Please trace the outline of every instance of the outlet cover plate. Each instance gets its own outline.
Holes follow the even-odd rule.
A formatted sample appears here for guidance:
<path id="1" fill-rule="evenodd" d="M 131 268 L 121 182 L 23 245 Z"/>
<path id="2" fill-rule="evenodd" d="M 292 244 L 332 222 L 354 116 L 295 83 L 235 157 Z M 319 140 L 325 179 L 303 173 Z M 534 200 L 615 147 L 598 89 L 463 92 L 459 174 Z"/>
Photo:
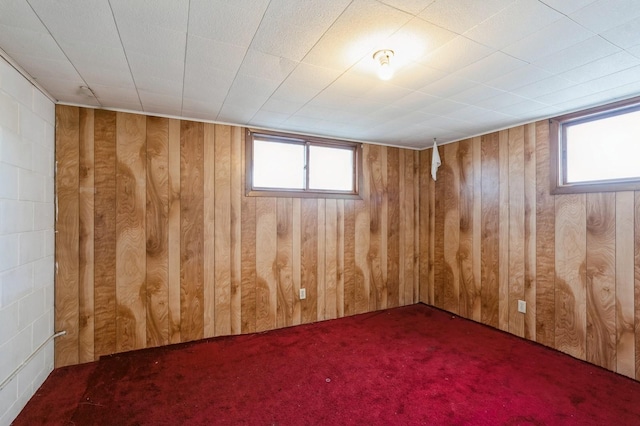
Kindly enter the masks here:
<path id="1" fill-rule="evenodd" d="M 526 313 L 526 302 L 522 300 L 518 300 L 518 312 L 523 313 L 523 314 Z"/>

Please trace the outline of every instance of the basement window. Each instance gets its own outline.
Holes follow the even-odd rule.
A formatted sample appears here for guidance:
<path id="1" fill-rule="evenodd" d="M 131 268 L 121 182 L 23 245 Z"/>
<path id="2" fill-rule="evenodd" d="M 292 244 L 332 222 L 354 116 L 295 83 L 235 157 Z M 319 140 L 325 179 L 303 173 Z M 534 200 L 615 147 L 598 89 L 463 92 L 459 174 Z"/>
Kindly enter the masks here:
<path id="1" fill-rule="evenodd" d="M 299 136 L 268 132 L 248 131 L 246 141 L 246 194 L 251 196 L 311 197 L 324 198 L 348 198 L 359 199 L 361 167 L 361 144 L 353 142 Z"/>
<path id="2" fill-rule="evenodd" d="M 569 193 L 635 190 L 640 189 L 640 117 L 640 97 L 632 100 L 626 101 L 567 115 L 551 120 L 551 168 L 553 176 L 552 193 Z"/>

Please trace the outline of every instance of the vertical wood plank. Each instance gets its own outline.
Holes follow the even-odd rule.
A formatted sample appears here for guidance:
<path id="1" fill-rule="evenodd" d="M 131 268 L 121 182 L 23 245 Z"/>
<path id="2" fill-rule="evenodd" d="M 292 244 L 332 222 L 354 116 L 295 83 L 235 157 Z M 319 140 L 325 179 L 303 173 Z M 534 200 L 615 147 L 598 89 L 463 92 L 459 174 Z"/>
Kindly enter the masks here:
<path id="1" fill-rule="evenodd" d="M 419 152 L 419 186 L 420 190 L 419 203 L 419 266 L 420 294 L 419 301 L 426 304 L 433 303 L 429 297 L 430 283 L 429 279 L 430 229 L 429 222 L 431 213 L 429 207 L 429 201 L 430 197 L 429 190 L 431 151 L 423 150 Z"/>
<path id="2" fill-rule="evenodd" d="M 215 309 L 215 335 L 231 335 L 231 130 L 229 126 L 215 125 L 215 132 L 215 209 L 214 237 L 215 255 L 214 289 Z"/>
<path id="3" fill-rule="evenodd" d="M 369 311 L 371 279 L 370 269 L 368 259 L 371 234 L 370 233 L 370 175 L 369 171 L 370 167 L 369 149 L 369 145 L 363 145 L 363 179 L 361 191 L 362 200 L 355 201 L 355 313 L 363 313 Z"/>
<path id="4" fill-rule="evenodd" d="M 57 330 L 66 330 L 66 334 L 55 341 L 55 362 L 57 367 L 75 364 L 79 362 L 79 329 L 78 319 L 79 313 L 78 289 L 79 283 L 79 166 L 79 111 L 77 107 L 62 106 L 58 105 L 56 109 L 56 124 L 57 198 L 58 208 L 56 224 L 56 261 L 58 265 L 55 284 L 55 326 Z"/>
<path id="5" fill-rule="evenodd" d="M 369 310 L 372 311 L 385 308 L 387 296 L 385 286 L 385 282 L 386 258 L 383 254 L 383 246 L 386 242 L 386 219 L 384 215 L 386 211 L 385 188 L 385 176 L 383 176 L 383 168 L 386 163 L 386 148 L 372 144 L 367 151 L 367 160 L 369 175 L 369 208 L 370 214 L 369 233 L 370 231 L 368 262 L 370 277 L 370 285 Z M 386 175 L 386 167 L 384 167 L 384 175 Z"/>
<path id="6" fill-rule="evenodd" d="M 608 369 L 615 371 L 616 361 L 616 318 L 615 297 L 616 283 L 615 274 L 616 238 L 615 193 L 591 193 L 586 195 L 586 242 L 586 300 L 587 304 L 586 356 L 587 361 Z"/>
<path id="7" fill-rule="evenodd" d="M 326 306 L 325 302 L 326 284 L 325 268 L 326 268 L 326 199 L 317 199 L 317 265 L 316 264 L 317 271 L 316 279 L 317 279 L 316 297 L 317 309 L 317 320 L 321 321 L 326 319 Z"/>
<path id="8" fill-rule="evenodd" d="M 204 336 L 204 204 L 204 123 L 181 121 L 180 147 L 181 151 L 181 186 L 180 190 L 181 226 L 181 280 L 180 284 L 181 294 L 181 341 L 188 341 L 200 339 Z"/>
<path id="9" fill-rule="evenodd" d="M 640 380 L 640 191 L 635 191 L 635 205 L 634 209 L 635 213 L 634 221 L 635 247 L 635 277 L 634 281 L 635 297 L 635 358 L 636 380 Z"/>
<path id="10" fill-rule="evenodd" d="M 510 250 L 509 221 L 510 217 L 509 206 L 509 130 L 503 130 L 498 133 L 499 143 L 499 196 L 500 200 L 499 205 L 499 243 L 498 247 L 499 251 L 499 305 L 498 327 L 504 331 L 509 331 L 509 316 L 510 312 L 509 299 L 510 288 L 509 261 Z"/>
<path id="11" fill-rule="evenodd" d="M 473 188 L 473 232 L 472 230 L 473 248 L 473 280 L 472 284 L 474 297 L 471 303 L 471 318 L 478 322 L 482 321 L 482 282 L 481 245 L 482 239 L 481 235 L 482 231 L 481 227 L 482 217 L 482 169 L 481 165 L 482 149 L 482 137 L 473 138 L 472 152 L 473 176 L 474 183 Z"/>
<path id="12" fill-rule="evenodd" d="M 447 203 L 446 198 L 450 196 L 448 193 L 450 185 L 448 181 L 452 179 L 451 174 L 451 170 L 448 164 L 448 158 L 446 150 L 441 146 L 439 150 L 441 161 L 441 165 L 437 174 L 437 181 L 433 182 L 433 186 L 435 190 L 434 198 L 433 221 L 433 240 L 434 260 L 433 264 L 434 276 L 434 298 L 433 303 L 437 308 L 445 309 L 445 280 L 448 275 L 451 280 L 450 274 L 445 274 L 445 216 Z"/>
<path id="13" fill-rule="evenodd" d="M 242 267 L 241 272 L 241 333 L 252 333 L 256 331 L 256 222 L 255 197 L 241 196 L 241 262 Z M 244 181 L 246 174 L 244 168 L 246 165 L 245 159 L 246 157 L 245 144 L 241 143 L 242 157 L 242 166 L 243 168 L 241 189 L 246 187 Z"/>
<path id="14" fill-rule="evenodd" d="M 573 194 L 555 198 L 556 210 L 556 242 L 555 248 L 556 292 L 555 296 L 556 308 L 556 319 L 555 348 L 581 359 L 585 359 L 586 321 L 586 297 L 585 293 L 586 279 L 586 227 L 585 194 Z"/>
<path id="15" fill-rule="evenodd" d="M 116 213 L 116 283 L 117 311 L 116 328 L 117 332 L 116 349 L 122 351 L 144 348 L 146 344 L 146 285 L 146 240 L 145 236 L 146 200 L 146 117 L 134 114 L 117 113 L 116 132 L 117 154 Z"/>
<path id="16" fill-rule="evenodd" d="M 95 226 L 94 257 L 101 260 L 95 264 L 94 295 L 95 310 L 94 343 L 95 358 L 116 352 L 116 112 L 96 110 L 94 114 L 94 141 L 98 142 L 94 145 L 95 165 L 95 215 L 94 220 Z"/>
<path id="17" fill-rule="evenodd" d="M 429 211 L 429 245 L 428 243 L 429 250 L 428 273 L 428 291 L 429 303 L 435 305 L 435 268 L 436 232 L 436 187 L 436 183 L 432 178 L 427 178 L 429 183 L 428 185 Z M 428 161 L 428 165 L 431 165 L 431 156 Z M 430 166 L 428 166 L 427 173 L 430 173 Z M 433 150 L 431 150 L 431 155 L 433 155 Z"/>
<path id="18" fill-rule="evenodd" d="M 413 152 L 409 150 L 402 150 L 400 154 L 404 160 L 403 175 L 401 175 L 401 186 L 403 194 L 405 208 L 400 229 L 403 235 L 403 244 L 401 262 L 401 267 L 404 284 L 400 287 L 404 289 L 403 305 L 408 305 L 416 302 L 415 296 L 418 294 L 414 292 L 415 271 L 414 267 L 415 255 L 415 217 L 414 204 L 418 201 L 414 199 L 414 194 L 413 175 L 414 171 L 413 158 Z"/>
<path id="19" fill-rule="evenodd" d="M 460 235 L 460 212 L 459 208 L 460 180 L 460 169 L 457 159 L 460 143 L 455 143 L 442 146 L 445 155 L 442 159 L 443 165 L 438 174 L 438 180 L 442 179 L 442 184 L 445 189 L 444 212 L 444 272 L 444 309 L 453 313 L 459 313 L 460 293 L 460 272 L 458 258 Z"/>
<path id="20" fill-rule="evenodd" d="M 293 323 L 293 284 L 292 277 L 293 273 L 292 268 L 293 234 L 292 230 L 293 220 L 293 203 L 291 198 L 280 198 L 276 200 L 277 206 L 277 252 L 275 265 L 275 271 L 277 283 L 277 318 L 276 327 L 282 327 L 291 326 Z"/>
<path id="21" fill-rule="evenodd" d="M 336 282 L 336 301 L 337 317 L 344 317 L 344 271 L 345 255 L 344 257 L 345 242 L 344 238 L 345 232 L 345 213 L 344 200 L 336 200 L 337 214 L 337 234 L 336 251 L 337 255 L 336 260 L 336 267 L 337 271 Z"/>
<path id="22" fill-rule="evenodd" d="M 420 171 L 419 158 L 419 152 L 415 151 L 412 153 L 413 161 L 413 170 L 412 175 L 414 200 L 413 204 L 414 212 L 414 217 L 413 234 L 414 238 L 413 257 L 413 287 L 414 303 L 420 302 L 420 228 L 420 179 L 419 175 Z"/>
<path id="23" fill-rule="evenodd" d="M 555 206 L 554 198 L 549 192 L 550 185 L 549 156 L 549 125 L 547 120 L 536 123 L 536 237 L 536 341 L 547 346 L 554 346 L 555 342 Z"/>
<path id="24" fill-rule="evenodd" d="M 509 129 L 509 154 L 508 158 L 509 164 L 509 262 L 508 266 L 509 272 L 509 294 L 508 298 L 509 312 L 509 332 L 524 338 L 524 316 L 518 310 L 518 300 L 524 300 L 525 290 L 524 282 L 525 266 L 525 199 L 524 170 L 524 125 Z"/>
<path id="25" fill-rule="evenodd" d="M 293 317 L 292 321 L 293 325 L 299 325 L 302 321 L 302 308 L 299 296 L 302 285 L 301 278 L 301 262 L 302 258 L 301 247 L 301 238 L 302 234 L 301 223 L 301 201 L 299 197 L 292 200 L 292 274 L 293 296 Z"/>
<path id="26" fill-rule="evenodd" d="M 499 259 L 500 253 L 499 247 L 500 241 L 500 190 L 499 137 L 497 132 L 482 137 L 481 163 L 482 183 L 481 216 L 482 239 L 481 244 L 481 267 L 482 297 L 481 319 L 482 323 L 497 328 L 499 327 L 499 317 L 500 279 Z"/>
<path id="27" fill-rule="evenodd" d="M 181 339 L 181 252 L 181 214 L 180 191 L 181 180 L 180 129 L 180 121 L 176 119 L 170 119 L 168 125 L 168 171 L 169 203 L 167 232 L 168 248 L 168 311 L 169 333 L 169 343 L 179 343 Z"/>
<path id="28" fill-rule="evenodd" d="M 459 314 L 466 318 L 473 318 L 473 305 L 476 298 L 473 271 L 473 220 L 474 172 L 472 139 L 467 139 L 458 143 L 458 151 L 456 160 L 459 173 L 459 240 L 457 268 L 459 272 Z"/>
<path id="29" fill-rule="evenodd" d="M 324 319 L 333 319 L 337 318 L 337 287 L 338 267 L 337 263 L 338 239 L 338 219 L 337 204 L 335 199 L 327 199 L 325 203 L 325 254 L 324 281 L 325 285 L 324 298 Z"/>
<path id="30" fill-rule="evenodd" d="M 404 190 L 400 191 L 400 175 L 403 175 L 404 163 L 404 155 L 400 160 L 400 150 L 397 148 L 387 148 L 387 182 L 388 200 L 387 233 L 387 299 L 388 307 L 395 307 L 400 305 L 404 305 L 404 287 L 406 284 L 399 263 L 402 258 L 401 252 L 405 249 L 401 245 L 400 241 L 404 239 L 404 233 L 400 234 L 400 223 L 403 221 L 398 219 L 404 217 L 404 211 L 406 204 L 404 197 Z"/>
<path id="31" fill-rule="evenodd" d="M 275 265 L 277 261 L 277 247 L 278 243 L 276 211 L 277 207 L 276 200 L 272 198 L 257 198 L 256 203 L 256 331 L 263 331 L 272 329 L 276 327 L 277 304 L 277 278 L 275 274 Z"/>
<path id="32" fill-rule="evenodd" d="M 355 209 L 356 201 L 352 200 L 345 200 L 344 229 L 344 315 L 348 316 L 355 314 L 356 310 L 355 287 L 355 271 L 356 267 L 355 260 L 355 244 L 356 240 L 355 229 Z"/>
<path id="33" fill-rule="evenodd" d="M 146 169 L 147 173 L 146 192 L 146 302 L 147 309 L 146 322 L 146 346 L 151 347 L 169 344 L 169 317 L 168 313 L 169 299 L 168 232 L 167 228 L 169 211 L 169 182 L 168 178 L 169 162 L 168 142 L 169 138 L 169 119 L 154 117 L 148 117 L 146 125 L 147 135 L 147 159 Z"/>
<path id="34" fill-rule="evenodd" d="M 634 193 L 630 191 L 616 193 L 616 281 L 615 297 L 618 308 L 616 329 L 617 359 L 616 372 L 635 379 L 635 335 L 634 282 L 634 233 L 629 231 L 634 230 Z"/>
<path id="35" fill-rule="evenodd" d="M 95 190 L 94 169 L 94 109 L 79 109 L 79 261 L 79 277 L 78 290 L 79 312 L 79 362 L 83 363 L 93 361 L 95 357 L 94 352 L 94 239 L 94 194 Z"/>
<path id="36" fill-rule="evenodd" d="M 225 241 L 225 235 L 217 235 L 216 206 L 216 196 L 223 198 L 218 193 L 216 186 L 217 159 L 216 154 L 216 126 L 207 122 L 203 127 L 203 229 L 204 233 L 203 240 L 203 324 L 203 337 L 208 338 L 216 335 L 216 251 L 217 240 Z"/>
<path id="37" fill-rule="evenodd" d="M 524 337 L 530 340 L 536 340 L 536 218 L 535 214 L 536 210 L 536 124 L 527 124 L 524 129 L 524 238 L 524 298 L 527 308 L 524 317 Z"/>
<path id="38" fill-rule="evenodd" d="M 317 278 L 318 248 L 317 242 L 318 238 L 318 204 L 317 199 L 301 199 L 301 287 L 306 289 L 306 299 L 301 301 L 302 319 L 302 323 L 309 323 L 317 320 Z"/>
<path id="39" fill-rule="evenodd" d="M 242 160 L 243 132 L 241 128 L 237 127 L 231 127 L 231 142 L 230 197 L 230 307 L 231 334 L 240 334 L 242 327 L 241 322 L 242 274 L 241 231 L 242 214 L 241 210 L 242 206 L 242 171 Z"/>

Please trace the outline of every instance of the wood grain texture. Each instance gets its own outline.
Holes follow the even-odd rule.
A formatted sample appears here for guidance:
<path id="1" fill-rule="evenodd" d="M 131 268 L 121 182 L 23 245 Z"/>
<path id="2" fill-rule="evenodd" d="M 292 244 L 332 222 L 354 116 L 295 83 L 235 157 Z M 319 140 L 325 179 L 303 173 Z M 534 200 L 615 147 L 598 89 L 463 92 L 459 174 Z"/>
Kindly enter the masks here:
<path id="1" fill-rule="evenodd" d="M 536 253 L 536 341 L 547 346 L 554 346 L 555 342 L 555 201 L 549 190 L 550 186 L 549 155 L 549 125 L 547 120 L 536 123 Z"/>
<path id="2" fill-rule="evenodd" d="M 337 319 L 338 257 L 339 229 L 337 203 L 335 199 L 327 199 L 325 205 L 325 242 L 324 246 L 325 252 L 324 282 L 325 286 L 324 297 L 324 319 Z"/>
<path id="3" fill-rule="evenodd" d="M 344 268 L 345 260 L 345 200 L 338 199 L 336 202 L 337 214 L 336 218 L 337 222 L 336 249 L 336 309 L 337 317 L 341 318 L 345 316 L 344 311 L 345 304 L 344 297 L 344 280 L 345 272 Z"/>
<path id="4" fill-rule="evenodd" d="M 415 250 L 416 236 L 415 230 L 416 222 L 414 206 L 416 205 L 414 190 L 414 175 L 413 152 L 405 150 L 399 154 L 403 164 L 401 169 L 402 173 L 400 177 L 401 207 L 400 211 L 401 223 L 400 229 L 401 235 L 401 259 L 403 260 L 400 266 L 402 280 L 400 284 L 400 288 L 403 292 L 401 299 L 402 305 L 414 304 L 417 300 L 416 297 L 418 292 L 415 286 L 416 273 L 415 266 Z"/>
<path id="5" fill-rule="evenodd" d="M 615 193 L 595 193 L 586 195 L 586 245 L 586 263 L 587 267 L 586 274 L 586 312 L 587 318 L 586 345 L 586 360 L 602 367 L 614 370 L 616 363 L 616 342 L 614 337 L 616 329 L 615 302 L 616 279 L 615 275 L 616 239 Z"/>
<path id="6" fill-rule="evenodd" d="M 317 199 L 317 256 L 316 275 L 317 285 L 315 295 L 317 307 L 317 320 L 321 321 L 326 319 L 326 306 L 325 302 L 326 282 L 325 270 L 326 266 L 326 199 Z"/>
<path id="7" fill-rule="evenodd" d="M 355 283 L 355 269 L 356 271 L 355 256 L 356 231 L 355 222 L 355 209 L 356 201 L 352 200 L 345 200 L 344 205 L 344 269 L 344 315 L 349 316 L 355 314 L 356 310 Z"/>
<path id="8" fill-rule="evenodd" d="M 222 242 L 218 242 L 216 224 L 216 198 L 225 199 L 216 189 L 216 178 L 217 162 L 224 163 L 227 158 L 216 158 L 216 126 L 207 122 L 203 128 L 203 249 L 203 327 L 203 338 L 216 337 L 216 284 L 218 277 L 215 272 L 218 268 L 218 274 L 222 274 L 224 262 L 224 252 L 219 261 L 220 268 L 216 263 L 216 243 L 222 246 L 229 236 L 224 234 L 222 229 L 219 238 Z M 221 287 L 228 288 L 228 281 L 221 281 Z M 224 168 L 224 164 L 218 166 Z M 227 194 L 230 188 L 226 188 Z"/>
<path id="9" fill-rule="evenodd" d="M 527 308 L 524 317 L 524 337 L 530 340 L 536 341 L 536 216 L 536 128 L 535 124 L 529 124 L 524 127 L 524 242 L 524 298 Z"/>
<path id="10" fill-rule="evenodd" d="M 181 214 L 180 191 L 181 186 L 180 121 L 170 118 L 168 126 L 168 170 L 169 204 L 167 229 L 168 247 L 168 278 L 169 282 L 168 299 L 169 343 L 179 343 L 181 339 L 181 270 L 180 266 L 181 256 Z"/>
<path id="11" fill-rule="evenodd" d="M 472 139 L 467 139 L 458 143 L 458 150 L 456 160 L 459 173 L 459 237 L 458 260 L 457 268 L 459 272 L 459 314 L 466 318 L 472 318 L 475 300 L 480 295 L 475 292 L 473 256 L 473 229 L 474 189 L 474 172 Z"/>
<path id="12" fill-rule="evenodd" d="M 460 212 L 459 208 L 460 202 L 460 166 L 457 159 L 460 144 L 448 144 L 441 148 L 446 156 L 442 158 L 442 165 L 438 175 L 438 183 L 442 179 L 441 185 L 445 188 L 444 213 L 444 262 L 443 267 L 444 279 L 444 309 L 454 313 L 459 313 L 460 295 L 460 280 L 459 257 L 460 235 Z"/>
<path id="13" fill-rule="evenodd" d="M 430 197 L 429 189 L 431 154 L 431 150 L 424 150 L 419 153 L 419 186 L 420 190 L 419 199 L 419 276 L 420 287 L 419 301 L 426 304 L 431 304 L 430 291 L 432 286 L 429 279 L 430 241 L 430 223 L 431 212 L 429 203 Z"/>
<path id="14" fill-rule="evenodd" d="M 117 113 L 116 132 L 117 156 L 116 207 L 116 294 L 117 298 L 116 335 L 116 349 L 122 351 L 144 348 L 146 344 L 146 252 L 145 220 L 146 216 L 146 122 L 145 116 L 121 113 Z"/>
<path id="15" fill-rule="evenodd" d="M 301 301 L 299 297 L 300 291 L 302 287 L 301 274 L 301 235 L 302 230 L 301 225 L 301 200 L 298 198 L 292 200 L 292 274 L 293 296 L 293 312 L 292 325 L 298 325 L 302 323 L 302 308 Z"/>
<path id="16" fill-rule="evenodd" d="M 407 283 L 404 276 L 404 268 L 400 267 L 399 262 L 401 255 L 401 251 L 404 251 L 404 242 L 405 234 L 400 232 L 400 225 L 401 221 L 397 218 L 404 218 L 405 214 L 404 200 L 406 196 L 404 189 L 404 185 L 400 190 L 400 175 L 403 175 L 405 165 L 404 158 L 400 159 L 399 152 L 400 150 L 396 148 L 387 148 L 387 184 L 388 192 L 387 249 L 387 301 L 388 307 L 396 307 L 404 304 L 404 290 Z"/>
<path id="17" fill-rule="evenodd" d="M 509 299 L 510 293 L 510 250 L 509 246 L 510 240 L 509 228 L 510 224 L 509 199 L 509 130 L 503 130 L 498 133 L 499 145 L 499 196 L 500 200 L 499 205 L 499 244 L 498 248 L 499 252 L 498 267 L 499 271 L 498 328 L 504 331 L 509 331 L 510 321 L 509 317 L 510 311 Z"/>
<path id="18" fill-rule="evenodd" d="M 634 209 L 635 213 L 634 221 L 635 247 L 635 271 L 634 275 L 635 305 L 635 360 L 636 380 L 640 380 L 640 300 L 640 191 L 635 191 L 635 205 Z"/>
<path id="19" fill-rule="evenodd" d="M 146 328 L 147 346 L 159 346 L 169 344 L 169 310 L 168 244 L 169 182 L 168 178 L 169 160 L 168 144 L 169 140 L 169 119 L 149 117 L 147 121 L 146 190 Z"/>
<path id="20" fill-rule="evenodd" d="M 481 168 L 482 178 L 481 224 L 482 233 L 481 250 L 482 313 L 481 322 L 496 328 L 499 328 L 499 291 L 500 287 L 499 276 L 499 253 L 500 235 L 499 230 L 500 190 L 499 144 L 498 133 L 482 136 Z"/>
<path id="21" fill-rule="evenodd" d="M 555 263 L 556 276 L 555 301 L 556 319 L 555 348 L 578 358 L 584 359 L 585 355 L 586 325 L 586 297 L 585 293 L 586 279 L 586 217 L 585 198 L 584 194 L 576 194 L 556 198 Z"/>
<path id="22" fill-rule="evenodd" d="M 215 217 L 214 230 L 214 235 L 210 236 L 213 240 L 215 249 L 213 290 L 215 303 L 214 335 L 231 335 L 231 129 L 227 126 L 215 126 L 215 147 L 214 151 L 215 171 L 215 178 L 214 213 Z"/>
<path id="23" fill-rule="evenodd" d="M 55 282 L 55 324 L 56 330 L 65 330 L 67 334 L 56 340 L 55 357 L 56 367 L 77 364 L 79 360 L 79 326 L 78 322 L 79 310 L 79 186 L 79 109 L 75 107 L 61 106 L 57 105 L 56 110 L 56 142 L 57 179 L 56 192 L 58 207 L 56 225 L 56 260 L 58 267 Z"/>
<path id="24" fill-rule="evenodd" d="M 276 327 L 277 303 L 277 297 L 278 285 L 276 271 L 278 243 L 277 228 L 277 204 L 274 198 L 257 198 L 256 203 L 256 331 L 265 331 Z"/>
<path id="25" fill-rule="evenodd" d="M 434 280 L 434 294 L 433 305 L 441 309 L 445 308 L 445 253 L 444 249 L 445 239 L 445 225 L 446 201 L 448 186 L 447 180 L 451 179 L 451 171 L 447 162 L 448 160 L 447 153 L 440 147 L 439 152 L 442 163 L 437 174 L 437 181 L 433 183 L 434 191 L 434 201 L 433 218 L 434 216 L 433 237 L 434 263 L 433 262 Z"/>
<path id="26" fill-rule="evenodd" d="M 180 187 L 181 251 L 180 273 L 181 341 L 187 341 L 201 339 L 204 335 L 204 182 L 204 127 L 202 123 L 182 121 L 180 135 L 181 171 Z"/>
<path id="27" fill-rule="evenodd" d="M 524 338 L 524 316 L 518 312 L 518 300 L 524 300 L 525 290 L 524 280 L 525 270 L 525 220 L 524 147 L 524 129 L 522 126 L 509 130 L 509 220 L 509 297 L 508 301 L 509 309 L 509 332 Z"/>
<path id="28" fill-rule="evenodd" d="M 94 271 L 94 301 L 95 305 L 94 346 L 94 354 L 96 358 L 103 355 L 111 354 L 116 352 L 116 201 L 116 112 L 97 110 L 94 115 L 94 167 L 95 191 L 94 202 L 95 206 L 94 227 L 94 255 L 96 260 Z"/>
<path id="29" fill-rule="evenodd" d="M 386 190 L 386 148 L 379 146 L 370 145 L 365 154 L 369 172 L 369 200 L 370 222 L 369 231 L 370 235 L 369 242 L 369 250 L 367 258 L 370 276 L 370 283 L 369 310 L 373 311 L 386 308 L 387 296 L 385 279 L 386 265 L 386 255 L 384 251 L 386 247 L 386 230 L 387 224 L 384 216 L 387 205 L 385 194 Z"/>
<path id="30" fill-rule="evenodd" d="M 617 310 L 616 333 L 616 372 L 635 379 L 635 329 L 634 288 L 634 235 L 630 230 L 634 229 L 635 204 L 633 192 L 627 191 L 616 193 L 615 209 L 616 237 L 616 246 L 615 269 L 616 280 L 615 293 Z"/>
<path id="31" fill-rule="evenodd" d="M 244 187 L 242 184 L 243 163 L 242 148 L 244 145 L 243 137 L 244 133 L 239 127 L 231 127 L 230 149 L 231 153 L 230 184 L 230 298 L 230 310 L 231 334 L 240 334 L 242 327 L 242 320 L 241 316 L 242 308 L 242 292 L 241 288 L 242 278 L 241 227 L 242 217 L 242 192 Z"/>
<path id="32" fill-rule="evenodd" d="M 371 277 L 369 264 L 370 228 L 370 198 L 369 193 L 370 182 L 369 173 L 364 173 L 361 194 L 362 200 L 355 201 L 355 314 L 369 312 L 370 298 Z M 363 158 L 367 159 L 368 146 L 366 144 L 363 149 Z M 367 161 L 363 161 L 363 167 L 368 167 Z"/>
<path id="33" fill-rule="evenodd" d="M 316 321 L 317 317 L 317 266 L 318 258 L 317 254 L 318 224 L 318 203 L 316 199 L 301 199 L 301 287 L 306 289 L 306 299 L 301 301 L 302 323 L 308 323 Z"/>
<path id="34" fill-rule="evenodd" d="M 243 196 L 241 210 L 241 320 L 241 333 L 253 333 L 256 329 L 256 209 L 256 198 Z M 244 148 L 244 144 L 242 144 L 243 158 L 245 154 Z M 245 188 L 244 181 L 241 187 Z M 242 176 L 244 180 L 245 172 Z M 243 160 L 242 165 L 246 164 Z"/>
<path id="35" fill-rule="evenodd" d="M 482 320 L 482 283 L 481 279 L 482 275 L 481 250 L 482 244 L 482 230 L 481 226 L 482 218 L 482 168 L 481 164 L 482 152 L 482 137 L 473 138 L 472 152 L 473 174 L 473 232 L 472 230 L 473 246 L 472 260 L 473 266 L 473 279 L 472 283 L 473 289 L 473 299 L 471 302 L 471 319 L 481 323 Z"/>
<path id="36" fill-rule="evenodd" d="M 79 340 L 79 363 L 92 362 L 95 358 L 94 349 L 94 293 L 93 288 L 95 260 L 94 255 L 94 232 L 95 228 L 94 221 L 95 212 L 94 205 L 95 186 L 94 173 L 94 110 L 80 109 L 79 114 L 79 256 L 78 260 L 79 274 L 78 290 L 79 318 L 78 336 Z"/>
<path id="37" fill-rule="evenodd" d="M 293 202 L 291 198 L 278 198 L 277 203 L 277 252 L 275 266 L 274 264 L 277 283 L 277 327 L 284 327 L 293 325 L 293 312 L 294 306 L 293 283 L 293 268 L 292 264 L 293 252 Z"/>

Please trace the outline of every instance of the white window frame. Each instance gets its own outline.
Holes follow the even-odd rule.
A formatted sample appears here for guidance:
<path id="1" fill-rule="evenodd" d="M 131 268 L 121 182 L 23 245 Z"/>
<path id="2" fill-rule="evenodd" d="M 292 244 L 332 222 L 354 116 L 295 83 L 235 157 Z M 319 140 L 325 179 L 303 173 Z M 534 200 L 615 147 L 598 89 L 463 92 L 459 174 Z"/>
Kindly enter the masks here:
<path id="1" fill-rule="evenodd" d="M 362 177 L 362 143 L 296 135 L 274 132 L 247 129 L 245 140 L 245 187 L 247 196 L 276 197 L 321 198 L 361 199 L 360 192 Z M 281 143 L 301 144 L 305 146 L 305 189 L 272 188 L 257 187 L 253 185 L 253 143 L 255 137 Z M 309 162 L 309 146 L 319 146 L 339 148 L 353 151 L 353 189 L 346 191 L 309 189 L 309 171 L 307 166 Z"/>
<path id="2" fill-rule="evenodd" d="M 572 183 L 567 182 L 567 174 L 566 143 L 567 127 L 573 125 L 610 117 L 640 110 L 640 97 L 627 100 L 557 117 L 550 120 L 550 156 L 551 186 L 550 190 L 552 194 L 566 194 L 577 193 L 640 190 L 640 178 L 615 179 Z"/>

